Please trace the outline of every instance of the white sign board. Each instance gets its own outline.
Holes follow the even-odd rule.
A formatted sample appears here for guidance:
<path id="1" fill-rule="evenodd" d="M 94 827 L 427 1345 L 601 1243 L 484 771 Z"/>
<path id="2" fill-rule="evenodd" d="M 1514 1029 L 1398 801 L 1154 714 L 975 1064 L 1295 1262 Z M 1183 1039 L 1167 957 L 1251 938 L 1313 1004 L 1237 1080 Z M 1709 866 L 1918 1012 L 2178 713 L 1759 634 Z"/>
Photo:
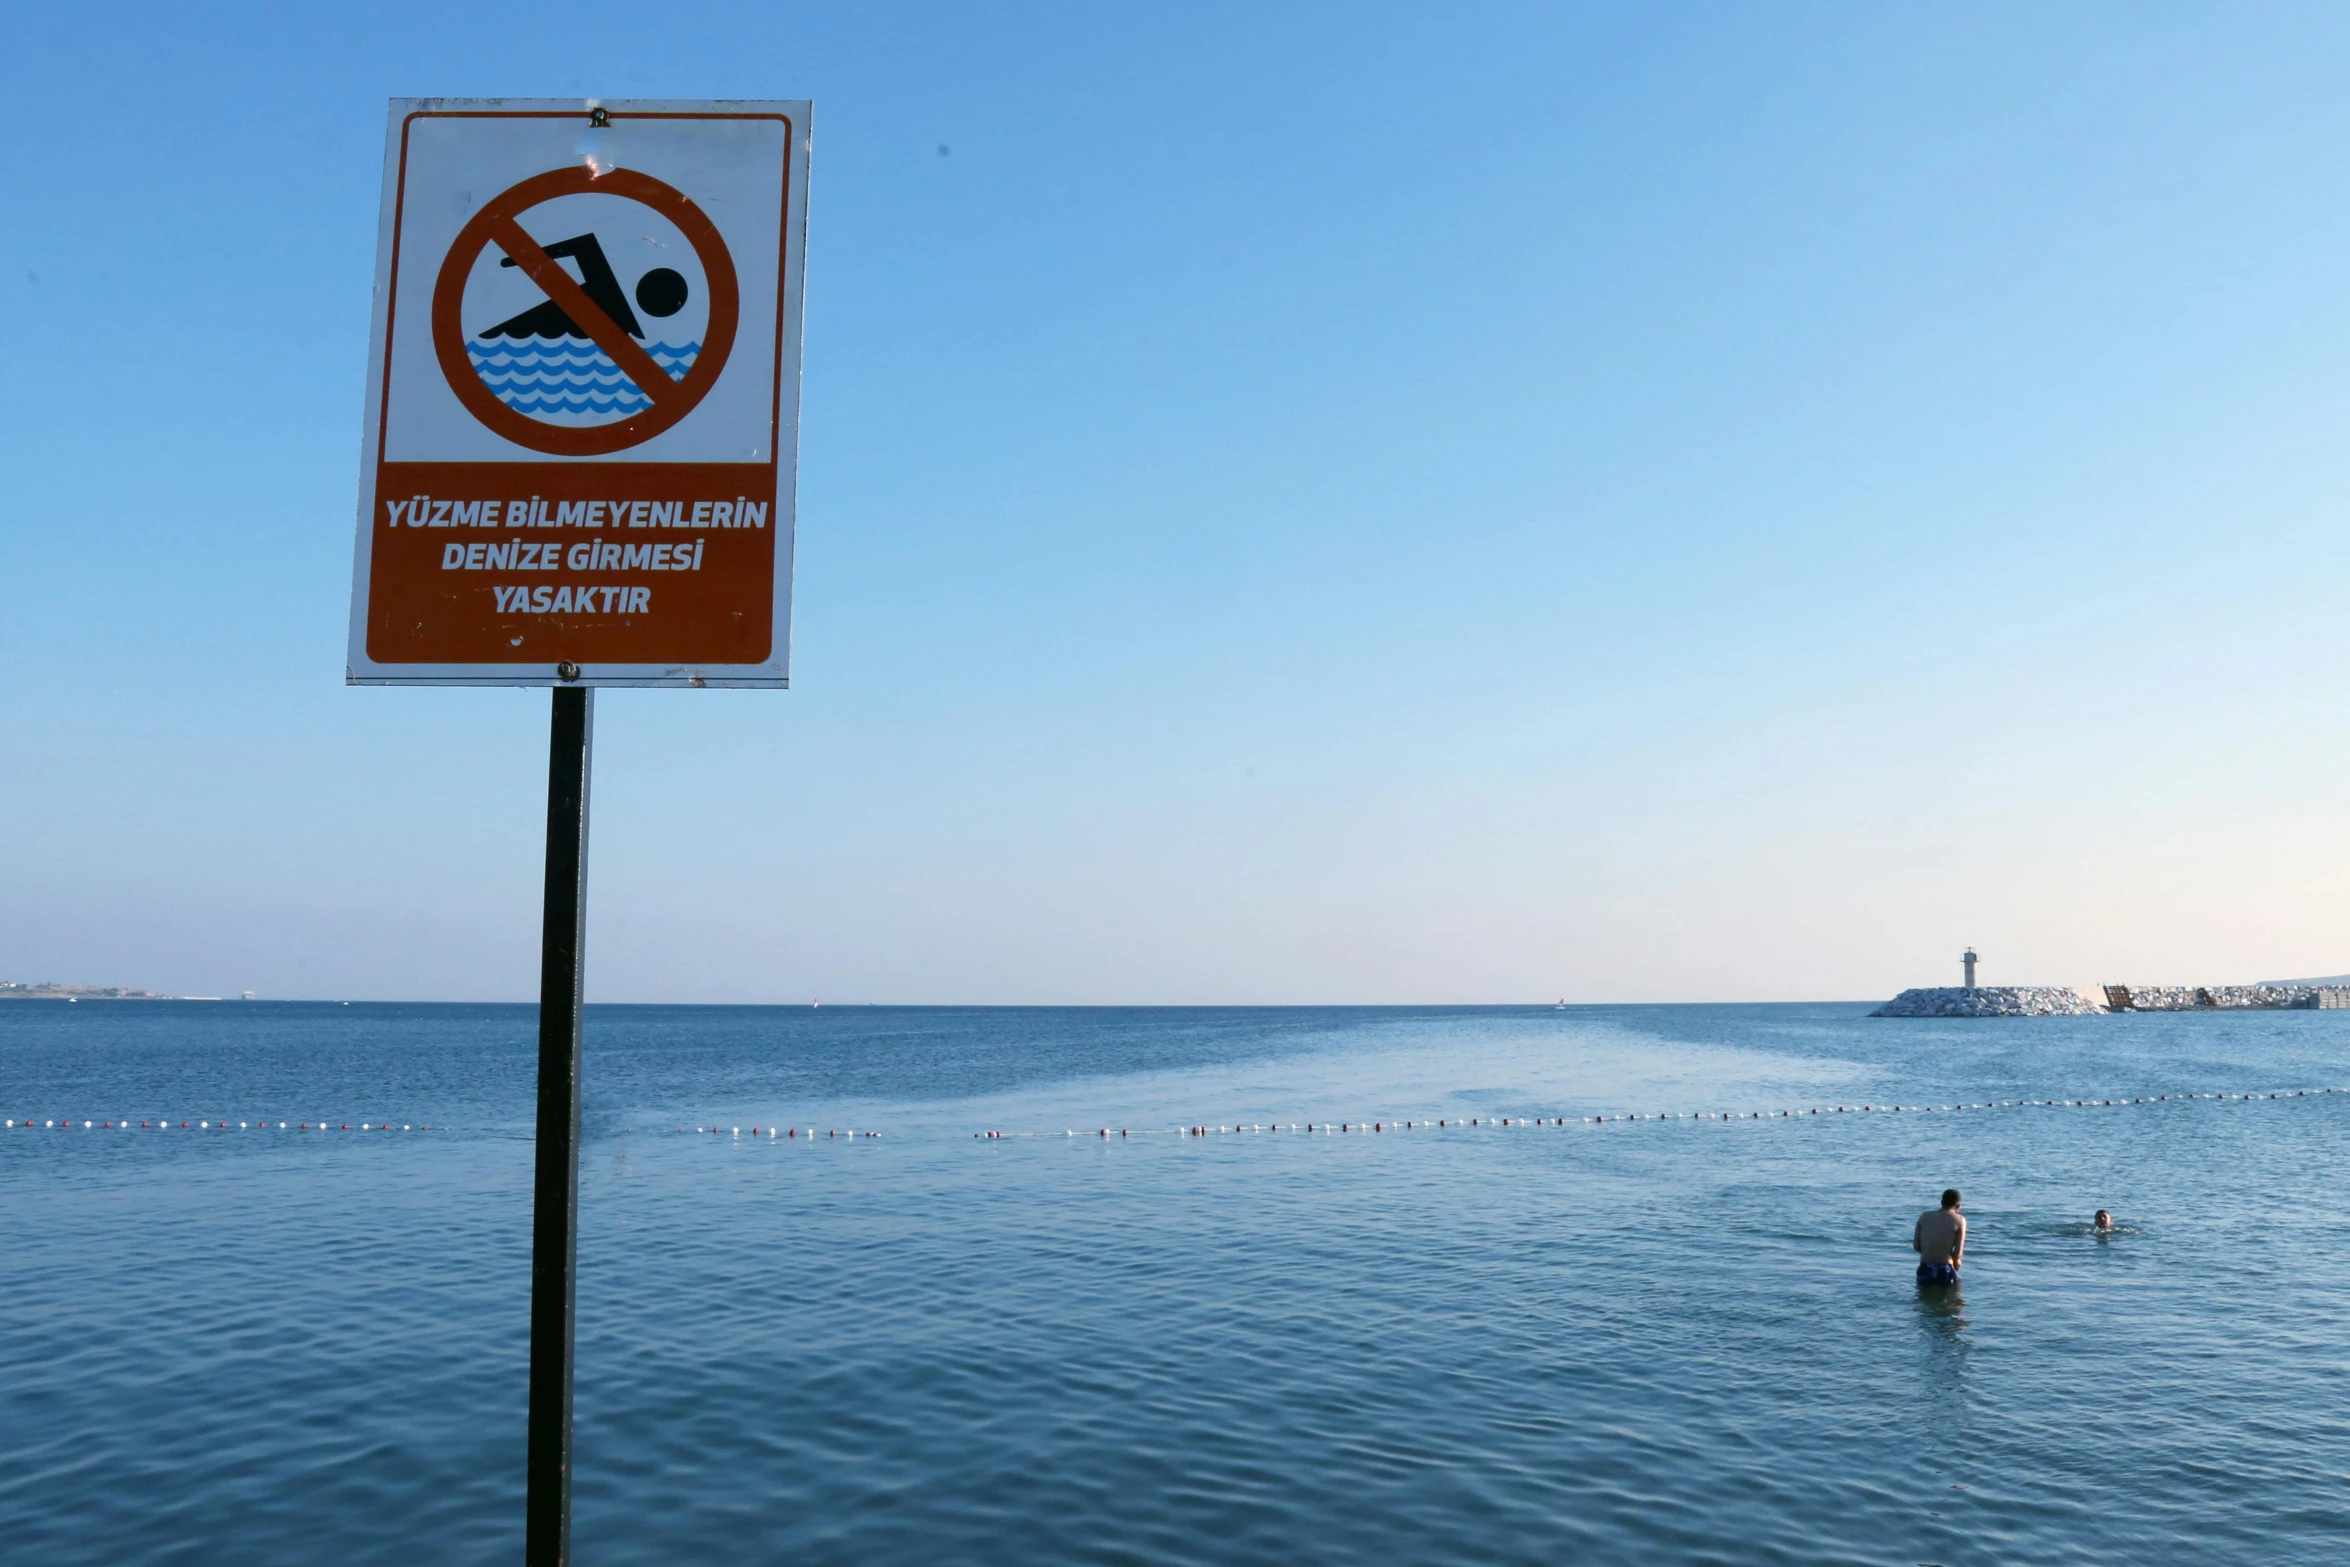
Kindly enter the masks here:
<path id="1" fill-rule="evenodd" d="M 394 100 L 387 135 L 347 674 L 352 683 L 784 686 L 788 677 L 809 113 L 806 101 L 500 100 Z"/>

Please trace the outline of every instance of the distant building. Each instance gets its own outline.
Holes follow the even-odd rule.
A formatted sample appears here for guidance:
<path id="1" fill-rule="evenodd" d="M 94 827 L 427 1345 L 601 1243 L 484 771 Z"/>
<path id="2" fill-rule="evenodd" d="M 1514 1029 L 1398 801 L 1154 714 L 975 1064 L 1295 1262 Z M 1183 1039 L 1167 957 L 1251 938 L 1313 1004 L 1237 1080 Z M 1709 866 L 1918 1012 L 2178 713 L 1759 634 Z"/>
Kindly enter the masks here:
<path id="1" fill-rule="evenodd" d="M 1970 946 L 1965 951 L 1962 958 L 1964 973 L 1964 988 L 1971 990 L 1976 988 L 1976 970 L 1978 959 L 1976 952 Z"/>

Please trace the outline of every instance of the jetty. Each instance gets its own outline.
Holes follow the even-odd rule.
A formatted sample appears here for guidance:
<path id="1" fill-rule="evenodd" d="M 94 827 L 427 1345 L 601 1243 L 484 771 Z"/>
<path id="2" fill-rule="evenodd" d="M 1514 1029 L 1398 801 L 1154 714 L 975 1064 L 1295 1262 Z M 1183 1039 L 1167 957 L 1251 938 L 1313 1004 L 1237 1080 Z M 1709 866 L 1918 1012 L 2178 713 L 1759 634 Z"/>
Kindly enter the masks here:
<path id="1" fill-rule="evenodd" d="M 2094 1015 L 2109 1010 L 2075 988 L 2052 986 L 1957 986 L 1909 988 L 1868 1015 L 1875 1017 L 2020 1017 Z"/>
<path id="2" fill-rule="evenodd" d="M 2013 1017 L 2094 1015 L 2131 1012 L 2180 1012 L 2226 1010 L 2291 1010 L 2350 1009 L 2350 983 L 2288 982 L 2209 986 L 2104 984 L 2091 989 L 2067 986 L 1980 986 L 1975 983 L 1978 955 L 1970 946 L 1962 957 L 1964 983 L 1959 986 L 1910 988 L 1867 1015 L 1874 1017 Z"/>

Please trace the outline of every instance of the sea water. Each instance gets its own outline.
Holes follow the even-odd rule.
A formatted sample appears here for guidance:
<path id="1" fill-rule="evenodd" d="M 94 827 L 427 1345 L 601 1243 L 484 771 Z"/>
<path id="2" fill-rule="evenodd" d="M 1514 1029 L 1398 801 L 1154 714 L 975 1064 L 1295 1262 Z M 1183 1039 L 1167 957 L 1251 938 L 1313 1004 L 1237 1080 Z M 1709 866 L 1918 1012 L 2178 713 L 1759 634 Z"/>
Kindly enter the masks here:
<path id="1" fill-rule="evenodd" d="M 2350 1084 L 2350 1012 L 1893 1022 L 1824 1006 L 1412 1010 L 589 1009 L 579 1259 L 575 1559 L 584 1564 L 707 1562 L 2327 1563 L 2350 1557 L 2350 1313 L 2341 1286 L 2350 1094 L 2290 1094 Z M 0 1556 L 23 1563 L 513 1563 L 521 1552 L 534 1018 L 527 1007 L 0 1003 L 0 1267 Z M 1917 1290 L 1909 1226 L 1947 1184 L 1962 1187 L 1973 1234 L 1959 1292 Z M 1386 1130 L 1172 1133 L 1165 1128 L 1330 1124 Z M 2095 1107 L 1913 1108 L 2095 1098 Z"/>

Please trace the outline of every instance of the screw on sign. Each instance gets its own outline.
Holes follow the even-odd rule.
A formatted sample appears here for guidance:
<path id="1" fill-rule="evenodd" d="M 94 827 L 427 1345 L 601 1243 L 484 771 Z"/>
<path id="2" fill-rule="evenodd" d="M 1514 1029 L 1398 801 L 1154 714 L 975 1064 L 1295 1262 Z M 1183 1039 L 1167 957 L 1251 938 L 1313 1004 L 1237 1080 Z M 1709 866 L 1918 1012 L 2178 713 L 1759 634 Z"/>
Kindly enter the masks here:
<path id="1" fill-rule="evenodd" d="M 418 100 L 393 106 L 372 351 L 367 458 L 355 556 L 349 676 L 353 683 L 787 685 L 806 148 L 804 103 L 572 105 Z"/>

